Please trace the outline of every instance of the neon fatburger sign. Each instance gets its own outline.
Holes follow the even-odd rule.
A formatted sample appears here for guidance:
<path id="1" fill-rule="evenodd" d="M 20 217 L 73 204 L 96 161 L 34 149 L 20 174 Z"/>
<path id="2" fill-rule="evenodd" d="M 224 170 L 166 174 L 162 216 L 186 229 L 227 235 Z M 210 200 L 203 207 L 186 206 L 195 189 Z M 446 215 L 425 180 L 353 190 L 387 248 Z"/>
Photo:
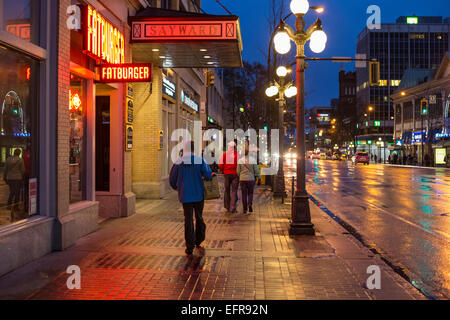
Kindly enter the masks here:
<path id="1" fill-rule="evenodd" d="M 123 34 L 99 13 L 89 5 L 84 7 L 84 20 L 85 26 L 83 31 L 84 33 L 84 52 L 93 58 L 109 64 L 120 64 L 125 62 L 125 56 L 124 52 L 125 48 L 125 43 Z"/>
<path id="2" fill-rule="evenodd" d="M 100 79 L 96 82 L 110 83 L 133 82 L 152 82 L 152 68 L 151 64 L 132 63 L 130 64 L 105 64 L 99 66 L 99 73 Z"/>

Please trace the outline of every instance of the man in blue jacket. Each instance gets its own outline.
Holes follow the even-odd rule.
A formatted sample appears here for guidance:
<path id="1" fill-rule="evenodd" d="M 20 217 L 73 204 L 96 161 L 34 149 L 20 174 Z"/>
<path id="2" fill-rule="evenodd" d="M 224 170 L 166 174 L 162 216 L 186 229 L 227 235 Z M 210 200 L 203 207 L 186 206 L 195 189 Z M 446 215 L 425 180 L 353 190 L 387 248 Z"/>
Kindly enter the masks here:
<path id="1" fill-rule="evenodd" d="M 206 230 L 206 225 L 202 217 L 204 206 L 204 186 L 202 178 L 208 180 L 212 180 L 212 172 L 208 164 L 200 157 L 194 155 L 195 146 L 193 140 L 186 143 L 182 157 L 175 163 L 170 172 L 170 184 L 173 189 L 178 191 L 178 197 L 183 206 L 185 218 L 185 225 L 186 255 L 192 255 L 195 247 L 203 255 L 204 251 L 200 244 L 205 240 Z M 195 211 L 196 226 L 194 231 L 193 212 Z"/>

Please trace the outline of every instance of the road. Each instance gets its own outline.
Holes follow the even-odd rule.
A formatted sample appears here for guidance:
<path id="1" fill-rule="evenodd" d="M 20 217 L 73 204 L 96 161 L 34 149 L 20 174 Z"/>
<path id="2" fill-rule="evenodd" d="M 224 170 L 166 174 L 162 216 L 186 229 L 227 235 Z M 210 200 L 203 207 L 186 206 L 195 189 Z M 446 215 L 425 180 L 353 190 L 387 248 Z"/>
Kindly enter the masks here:
<path id="1" fill-rule="evenodd" d="M 366 166 L 362 165 L 354 166 L 351 162 L 307 160 L 307 191 L 333 213 L 357 230 L 366 244 L 375 249 L 394 265 L 401 268 L 415 286 L 434 298 L 450 298 L 450 170 L 442 168 L 415 168 L 373 164 Z M 286 177 L 295 176 L 295 165 L 290 160 L 286 165 Z"/>

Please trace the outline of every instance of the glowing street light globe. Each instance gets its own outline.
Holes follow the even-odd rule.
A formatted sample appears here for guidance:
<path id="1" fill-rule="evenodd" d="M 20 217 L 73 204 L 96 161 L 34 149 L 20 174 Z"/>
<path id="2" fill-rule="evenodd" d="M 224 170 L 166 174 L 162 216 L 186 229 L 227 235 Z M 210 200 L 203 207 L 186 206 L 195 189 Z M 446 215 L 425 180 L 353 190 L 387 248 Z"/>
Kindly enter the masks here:
<path id="1" fill-rule="evenodd" d="M 296 96 L 298 92 L 297 88 L 294 86 L 290 86 L 285 92 L 286 97 L 289 98 Z"/>
<path id="2" fill-rule="evenodd" d="M 324 43 L 310 41 L 310 49 L 315 53 L 320 53 L 324 51 L 326 46 L 326 44 Z"/>
<path id="3" fill-rule="evenodd" d="M 288 71 L 286 67 L 282 66 L 281 66 L 277 68 L 276 73 L 279 77 L 285 77 L 288 73 Z"/>
<path id="4" fill-rule="evenodd" d="M 291 40 L 288 34 L 284 31 L 280 31 L 275 35 L 274 40 L 275 50 L 280 54 L 284 54 L 288 53 L 291 49 Z"/>
<path id="5" fill-rule="evenodd" d="M 293 14 L 295 15 L 299 14 L 303 14 L 303 15 L 307 13 L 309 9 L 309 4 L 308 0 L 292 0 L 290 4 L 290 8 Z"/>
<path id="6" fill-rule="evenodd" d="M 327 41 L 327 37 L 326 33 L 322 30 L 317 30 L 312 33 L 310 40 L 310 47 L 312 51 L 316 53 L 320 53 L 324 51 L 326 46 Z"/>
<path id="7" fill-rule="evenodd" d="M 276 95 L 279 91 L 277 87 L 273 85 L 268 88 L 267 88 L 266 92 L 265 92 L 268 97 L 272 97 Z"/>
<path id="8" fill-rule="evenodd" d="M 317 30 L 312 33 L 310 40 L 315 42 L 322 43 L 326 44 L 327 42 L 327 37 L 326 33 L 322 30 Z"/>

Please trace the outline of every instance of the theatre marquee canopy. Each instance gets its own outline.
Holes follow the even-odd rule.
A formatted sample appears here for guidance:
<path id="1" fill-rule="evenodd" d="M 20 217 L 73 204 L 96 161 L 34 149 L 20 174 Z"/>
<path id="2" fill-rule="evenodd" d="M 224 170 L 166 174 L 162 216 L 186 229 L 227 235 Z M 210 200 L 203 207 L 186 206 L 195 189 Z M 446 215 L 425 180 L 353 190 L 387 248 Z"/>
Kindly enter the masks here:
<path id="1" fill-rule="evenodd" d="M 160 67 L 181 68 L 238 68 L 243 66 L 241 53 L 243 48 L 238 16 L 222 16 L 192 13 L 149 8 L 139 12 L 135 17 L 130 17 L 131 33 L 131 41 L 133 48 L 133 57 L 135 62 L 151 62 Z"/>

